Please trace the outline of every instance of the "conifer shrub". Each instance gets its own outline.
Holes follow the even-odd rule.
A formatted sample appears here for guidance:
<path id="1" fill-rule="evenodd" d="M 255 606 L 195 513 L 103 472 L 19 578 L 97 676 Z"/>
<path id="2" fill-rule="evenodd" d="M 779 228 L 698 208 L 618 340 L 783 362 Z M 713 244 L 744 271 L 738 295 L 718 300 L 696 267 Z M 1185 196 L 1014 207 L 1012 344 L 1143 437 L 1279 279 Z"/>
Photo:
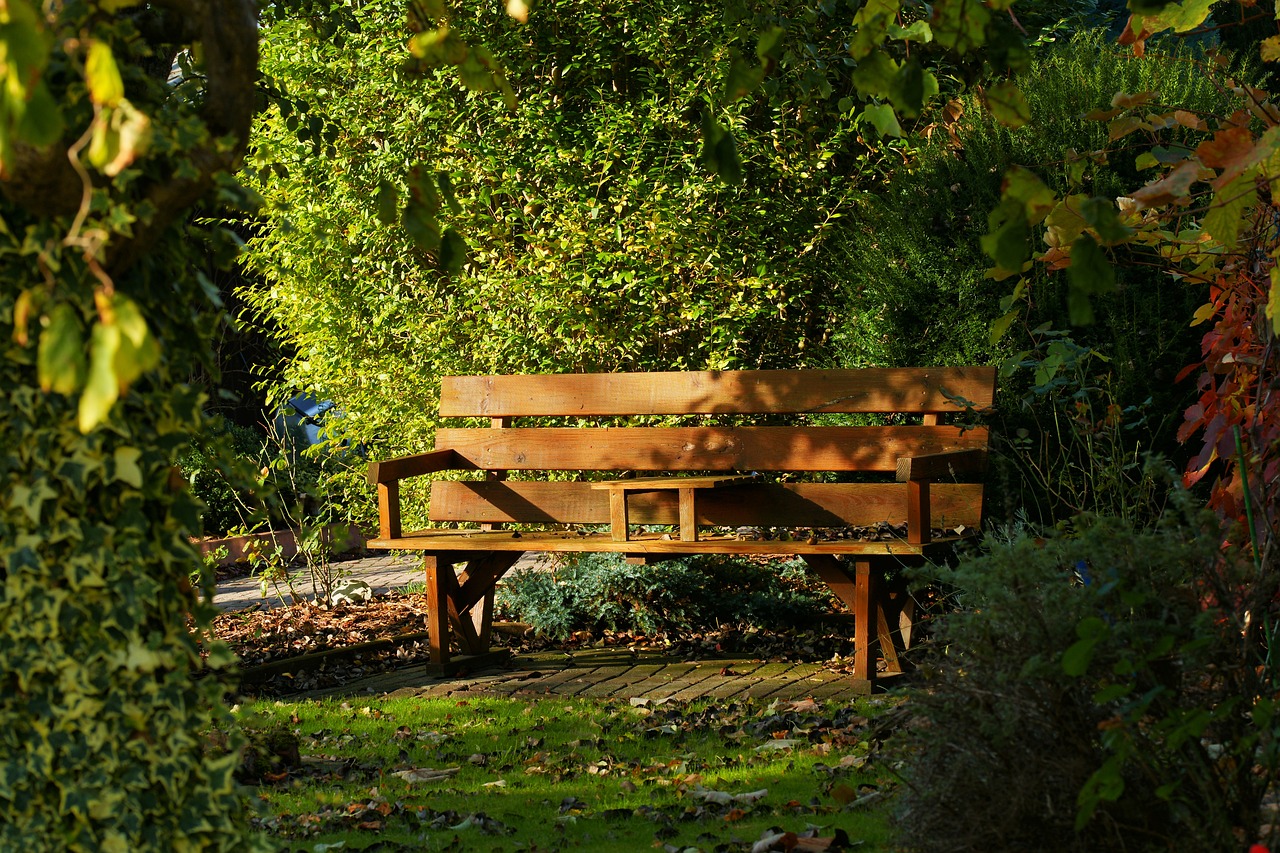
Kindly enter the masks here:
<path id="1" fill-rule="evenodd" d="M 771 627 L 803 625 L 831 611 L 831 597 L 822 581 L 807 575 L 802 561 L 756 562 L 702 554 L 653 565 L 630 565 L 617 554 L 587 554 L 552 572 L 529 570 L 516 572 L 501 586 L 497 604 L 510 617 L 529 624 L 542 635 L 562 639 L 579 630 L 620 630 L 650 634 L 668 631 L 692 631 L 724 625 Z"/>
<path id="2" fill-rule="evenodd" d="M 1114 518 L 1079 517 L 1070 533 L 1039 536 L 1025 529 L 987 537 L 980 551 L 966 556 L 944 578 L 956 588 L 961 610 L 939 620 L 924 680 L 911 699 L 917 721 L 900 745 L 904 786 L 897 821 L 904 846 L 918 851 L 1137 850 L 1227 850 L 1260 838 L 1260 804 L 1280 767 L 1280 719 L 1277 715 L 1277 668 L 1264 643 L 1245 641 L 1250 620 L 1275 618 L 1246 600 L 1276 578 L 1247 558 L 1220 550 L 1221 530 L 1211 515 L 1190 510 L 1186 494 L 1177 493 L 1174 508 L 1155 526 L 1141 530 Z"/>

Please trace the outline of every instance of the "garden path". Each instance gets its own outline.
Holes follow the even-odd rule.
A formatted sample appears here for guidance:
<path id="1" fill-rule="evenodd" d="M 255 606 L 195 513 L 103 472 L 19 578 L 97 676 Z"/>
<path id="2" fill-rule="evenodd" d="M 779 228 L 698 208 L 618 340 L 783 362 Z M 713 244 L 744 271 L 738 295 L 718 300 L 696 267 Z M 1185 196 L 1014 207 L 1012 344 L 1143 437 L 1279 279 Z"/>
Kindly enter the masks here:
<path id="1" fill-rule="evenodd" d="M 372 586 L 375 594 L 381 594 L 416 583 L 421 584 L 424 579 L 420 558 L 416 556 L 379 553 L 340 563 L 344 575 L 366 581 Z M 213 602 L 221 611 L 237 611 L 256 604 L 265 609 L 287 603 L 287 589 L 285 602 L 271 589 L 266 597 L 262 595 L 260 579 L 254 575 L 219 581 Z M 309 572 L 304 568 L 297 570 L 295 586 L 300 592 L 312 590 Z M 538 555 L 526 555 L 512 570 L 537 566 Z"/>

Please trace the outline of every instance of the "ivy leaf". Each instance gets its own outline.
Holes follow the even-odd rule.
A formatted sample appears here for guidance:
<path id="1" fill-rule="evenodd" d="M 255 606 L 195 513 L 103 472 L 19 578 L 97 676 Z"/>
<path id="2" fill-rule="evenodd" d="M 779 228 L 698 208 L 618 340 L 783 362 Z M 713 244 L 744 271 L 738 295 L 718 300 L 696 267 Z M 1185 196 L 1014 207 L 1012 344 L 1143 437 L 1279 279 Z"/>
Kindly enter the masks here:
<path id="1" fill-rule="evenodd" d="M 106 175 L 114 177 L 126 168 L 149 147 L 151 136 L 150 119 L 126 100 L 121 99 L 114 108 L 104 108 L 94 121 L 93 131 L 87 153 L 89 161 Z"/>
<path id="2" fill-rule="evenodd" d="M 1086 222 L 1080 208 L 1088 197 L 1083 194 L 1075 194 L 1067 197 L 1054 208 L 1045 220 L 1046 231 L 1045 238 L 1046 244 L 1053 248 L 1060 248 L 1068 246 L 1083 232 Z"/>
<path id="3" fill-rule="evenodd" d="M 24 109 L 18 131 L 21 138 L 35 146 L 45 146 L 56 142 L 61 136 L 65 125 L 60 108 L 42 81 L 34 87 L 31 96 Z"/>
<path id="4" fill-rule="evenodd" d="M 1014 166 L 1006 172 L 1002 182 L 1002 197 L 1013 200 L 1021 204 L 1026 217 L 1027 225 L 1033 225 L 1041 221 L 1053 210 L 1057 203 L 1057 198 L 1051 189 L 1032 171 L 1020 166 Z"/>
<path id="5" fill-rule="evenodd" d="M 95 40 L 90 43 L 85 62 L 85 76 L 91 98 L 95 103 L 108 107 L 115 107 L 124 97 L 124 85 L 109 44 Z"/>
<path id="6" fill-rule="evenodd" d="M 872 125 L 881 137 L 888 136 L 897 138 L 902 136 L 902 129 L 892 107 L 885 104 L 879 105 L 868 105 L 862 113 L 861 118 Z"/>
<path id="7" fill-rule="evenodd" d="M 718 173 L 722 180 L 731 185 L 740 185 L 744 179 L 741 159 L 737 148 L 736 141 L 732 133 L 726 130 L 716 146 L 716 156 L 719 167 Z"/>
<path id="8" fill-rule="evenodd" d="M 1138 28 L 1137 18 L 1141 17 L 1141 28 L 1153 34 L 1169 29 L 1180 33 L 1187 32 L 1203 24 L 1208 17 L 1211 7 L 1216 0 L 1183 0 L 1179 3 L 1164 2 L 1164 0 L 1131 0 L 1130 7 L 1134 14 L 1135 21 L 1132 26 Z"/>
<path id="9" fill-rule="evenodd" d="M 874 51 L 861 60 L 852 75 L 852 80 L 859 94 L 865 97 L 887 97 L 896 90 L 900 69 L 899 64 L 882 51 Z"/>
<path id="10" fill-rule="evenodd" d="M 47 324 L 40 333 L 37 354 L 37 373 L 41 389 L 67 395 L 75 393 L 84 382 L 86 371 L 86 358 L 80 320 L 72 306 L 66 302 L 55 305 L 47 315 Z"/>
<path id="11" fill-rule="evenodd" d="M 994 345 L 1000 340 L 1020 314 L 1019 310 L 1015 309 L 1009 311 L 993 322 L 989 338 L 989 344 Z"/>
<path id="12" fill-rule="evenodd" d="M 725 89 L 721 102 L 726 104 L 754 91 L 761 83 L 765 76 L 765 66 L 747 62 L 738 56 L 732 62 L 725 78 Z"/>
<path id="13" fill-rule="evenodd" d="M 716 175 L 729 184 L 740 184 L 743 179 L 741 162 L 733 136 L 716 120 L 709 110 L 704 110 L 702 119 L 703 143 L 701 158 L 704 168 Z"/>
<path id="14" fill-rule="evenodd" d="M 1084 675 L 1091 661 L 1098 641 L 1094 638 L 1079 640 L 1070 646 L 1063 654 L 1061 664 L 1064 673 L 1069 676 L 1076 677 Z"/>
<path id="15" fill-rule="evenodd" d="M 436 173 L 436 179 L 440 192 L 444 199 L 451 213 L 456 216 L 460 214 L 462 210 L 461 206 L 457 200 L 451 177 L 447 171 L 441 170 Z"/>
<path id="16" fill-rule="evenodd" d="M 91 335 L 89 367 L 87 381 L 79 402 L 78 413 L 78 425 L 81 432 L 87 434 L 106 420 L 119 395 L 119 385 L 115 372 L 115 359 L 120 345 L 121 331 L 116 325 L 99 322 L 94 325 Z"/>
<path id="17" fill-rule="evenodd" d="M 1248 127 L 1232 127 L 1216 132 L 1212 138 L 1204 141 L 1196 149 L 1196 154 L 1204 165 L 1222 170 L 1214 183 L 1216 188 L 1221 188 L 1258 162 L 1268 152 L 1259 149 Z"/>
<path id="18" fill-rule="evenodd" d="M 1261 59 L 1265 62 L 1272 62 L 1280 60 L 1280 36 L 1270 36 L 1262 41 L 1259 46 Z"/>
<path id="19" fill-rule="evenodd" d="M 934 38 L 938 44 L 961 55 L 969 53 L 985 43 L 985 31 L 991 17 L 990 10 L 979 0 L 940 0 L 935 4 L 931 26 Z"/>
<path id="20" fill-rule="evenodd" d="M 158 341 L 151 333 L 135 301 L 117 292 L 111 299 L 115 325 L 121 330 L 113 366 L 121 394 L 141 375 L 157 366 L 160 360 L 160 349 Z"/>
<path id="21" fill-rule="evenodd" d="M 786 31 L 784 27 L 774 25 L 767 28 L 759 34 L 757 43 L 756 54 L 768 73 L 772 71 L 774 65 L 782 55 L 783 47 L 783 37 Z"/>
<path id="22" fill-rule="evenodd" d="M 993 115 L 1002 124 L 1012 129 L 1023 127 L 1031 121 L 1031 112 L 1029 103 L 1018 85 L 1013 80 L 1006 80 L 988 88 L 986 92 L 986 102 Z"/>
<path id="23" fill-rule="evenodd" d="M 123 482 L 141 490 L 143 483 L 143 479 L 141 469 L 138 463 L 142 455 L 140 450 L 135 447 L 121 447 L 116 449 L 114 453 L 115 471 L 115 479 Z"/>

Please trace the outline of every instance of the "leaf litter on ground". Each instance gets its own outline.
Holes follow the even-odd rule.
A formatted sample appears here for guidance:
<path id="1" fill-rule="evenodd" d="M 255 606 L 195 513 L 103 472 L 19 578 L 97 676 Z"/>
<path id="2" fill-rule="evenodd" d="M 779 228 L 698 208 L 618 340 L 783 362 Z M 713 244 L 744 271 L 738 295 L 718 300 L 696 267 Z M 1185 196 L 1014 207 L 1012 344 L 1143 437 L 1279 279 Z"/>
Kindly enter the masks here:
<path id="1" fill-rule="evenodd" d="M 665 704 L 652 709 L 614 700 L 550 699 L 528 703 L 507 699 L 385 699 L 358 707 L 336 701 L 287 703 L 263 701 L 240 712 L 251 726 L 285 728 L 298 736 L 302 761 L 258 783 L 262 829 L 280 841 L 330 844 L 345 840 L 350 850 L 411 843 L 414 849 L 467 849 L 467 836 L 507 838 L 497 849 L 559 849 L 565 846 L 734 851 L 876 849 L 887 837 L 885 816 L 874 805 L 892 785 L 891 773 L 875 759 L 884 735 L 875 720 L 896 705 L 895 699 L 880 698 L 856 703 L 726 701 Z M 781 740 L 793 741 L 785 748 L 758 751 L 755 747 Z M 651 736 L 655 715 L 661 719 L 660 734 Z"/>

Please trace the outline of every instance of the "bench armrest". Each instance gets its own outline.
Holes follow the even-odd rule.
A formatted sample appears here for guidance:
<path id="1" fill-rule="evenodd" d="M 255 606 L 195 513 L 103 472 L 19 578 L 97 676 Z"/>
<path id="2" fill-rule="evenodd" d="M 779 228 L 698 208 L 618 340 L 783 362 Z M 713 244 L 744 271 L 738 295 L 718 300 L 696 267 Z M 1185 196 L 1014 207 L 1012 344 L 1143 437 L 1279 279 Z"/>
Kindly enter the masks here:
<path id="1" fill-rule="evenodd" d="M 987 451 L 983 449 L 970 449 L 899 458 L 896 464 L 896 480 L 907 484 L 907 519 L 908 525 L 907 540 L 909 544 L 921 545 L 930 542 L 932 525 L 931 521 L 929 485 L 931 481 L 941 479 L 956 479 L 962 476 L 983 473 L 987 464 Z"/>
<path id="2" fill-rule="evenodd" d="M 399 497 L 399 481 L 410 477 L 447 470 L 462 469 L 472 469 L 476 467 L 451 449 L 442 449 L 419 454 L 395 458 L 379 462 L 370 462 L 368 469 L 368 481 L 377 487 L 379 510 L 379 537 L 385 539 L 398 538 L 402 532 Z"/>
<path id="3" fill-rule="evenodd" d="M 368 480 L 371 485 L 389 483 L 415 476 L 447 470 L 475 468 L 450 449 L 442 449 L 419 454 L 372 462 L 368 466 Z"/>
<path id="4" fill-rule="evenodd" d="M 896 478 L 897 482 L 926 481 L 942 479 L 954 479 L 962 476 L 980 474 L 986 471 L 988 454 L 984 449 L 967 449 L 918 456 L 898 458 L 896 465 Z"/>

